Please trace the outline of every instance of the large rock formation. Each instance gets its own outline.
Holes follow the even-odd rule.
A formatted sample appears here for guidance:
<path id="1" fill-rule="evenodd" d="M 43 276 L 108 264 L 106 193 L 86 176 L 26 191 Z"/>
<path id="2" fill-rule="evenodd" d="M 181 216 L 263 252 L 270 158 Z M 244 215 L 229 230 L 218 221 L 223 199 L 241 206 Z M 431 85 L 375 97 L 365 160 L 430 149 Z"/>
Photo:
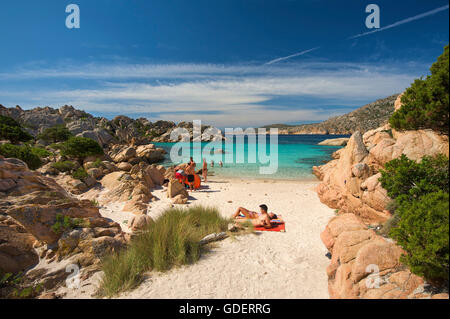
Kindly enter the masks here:
<path id="1" fill-rule="evenodd" d="M 321 235 L 322 240 L 332 256 L 331 262 L 327 269 L 327 273 L 329 280 L 329 289 L 330 297 L 335 299 L 360 298 L 366 299 L 419 298 L 448 298 L 448 294 L 433 292 L 422 278 L 411 273 L 400 261 L 400 256 L 405 252 L 390 240 L 380 236 L 370 229 L 354 214 L 344 214 L 339 216 L 332 218 L 326 228 Z"/>
<path id="2" fill-rule="evenodd" d="M 346 147 L 339 150 L 333 155 L 335 159 L 324 165 L 313 168 L 314 174 L 322 180 L 317 189 L 321 201 L 331 207 L 338 209 L 343 213 L 353 213 L 363 218 L 365 222 L 375 224 L 383 222 L 389 218 L 390 214 L 385 208 L 390 200 L 386 192 L 378 181 L 380 176 L 379 170 L 389 161 L 399 157 L 403 154 L 414 160 L 418 160 L 426 155 L 433 155 L 441 153 L 448 155 L 449 145 L 448 137 L 429 130 L 397 132 L 386 125 L 383 127 L 369 131 L 363 135 L 359 132 L 355 132 L 351 137 Z"/>
<path id="3" fill-rule="evenodd" d="M 330 220 L 326 228 L 321 235 L 322 241 L 332 255 L 331 262 L 327 269 L 330 297 L 335 298 L 448 298 L 448 293 L 434 294 L 423 279 L 411 273 L 399 260 L 404 251 L 392 241 L 376 234 L 367 224 L 377 225 L 385 221 L 391 216 L 386 207 L 390 199 L 378 180 L 381 176 L 380 170 L 387 162 L 404 154 L 412 160 L 419 160 L 426 155 L 432 156 L 441 153 L 449 155 L 449 142 L 448 137 L 429 130 L 408 131 L 400 132 L 394 130 L 388 124 L 363 134 L 359 132 L 353 133 L 346 147 L 339 150 L 333 154 L 333 160 L 322 166 L 313 168 L 314 173 L 323 181 L 317 186 L 317 192 L 321 201 L 331 207 L 338 209 L 338 216 Z M 401 107 L 400 96 L 395 103 L 397 109 Z"/>
<path id="4" fill-rule="evenodd" d="M 36 265 L 39 261 L 39 257 L 34 248 L 34 244 L 36 240 L 33 235 L 27 232 L 23 226 L 21 225 L 11 217 L 2 213 L 0 216 L 0 270 L 6 273 L 17 273 Z"/>
<path id="5" fill-rule="evenodd" d="M 32 109 L 24 110 L 19 106 L 12 108 L 6 108 L 0 104 L 0 114 L 12 117 L 24 126 L 28 132 L 35 136 L 43 131 L 47 128 L 59 125 L 65 125 L 71 133 L 77 136 L 87 137 L 95 140 L 101 145 L 105 147 L 111 144 L 129 144 L 133 141 L 137 144 L 147 144 L 153 140 L 158 141 L 169 141 L 172 130 L 176 128 L 185 128 L 192 133 L 192 123 L 187 123 L 183 122 L 177 125 L 173 122 L 165 121 L 157 121 L 153 123 L 144 118 L 133 119 L 123 115 L 115 117 L 112 121 L 102 117 L 95 117 L 84 111 L 75 109 L 74 107 L 65 105 L 58 109 L 47 107 L 39 107 Z"/>
<path id="6" fill-rule="evenodd" d="M 109 202 L 125 202 L 123 210 L 135 213 L 136 215 L 146 214 L 149 204 L 153 197 L 151 190 L 163 184 L 164 180 L 165 168 L 160 166 L 146 164 L 145 162 L 141 162 L 131 167 L 130 171 L 119 171 L 111 173 L 103 177 L 100 182 L 106 191 L 102 199 Z"/>
<path id="7" fill-rule="evenodd" d="M 0 261 L 0 270 L 7 272 L 14 272 L 23 271 L 35 265 L 38 261 L 36 247 L 40 247 L 40 256 L 51 258 L 65 258 L 76 254 L 80 260 L 79 265 L 90 266 L 98 262 L 103 254 L 123 245 L 124 239 L 120 225 L 102 217 L 98 209 L 88 200 L 80 201 L 69 194 L 51 178 L 29 170 L 25 163 L 16 159 L 5 159 L 0 156 Z M 60 224 L 56 226 L 59 218 Z M 62 219 L 66 220 L 61 224 Z"/>
<path id="8" fill-rule="evenodd" d="M 149 164 L 161 162 L 164 158 L 166 153 L 164 149 L 160 148 L 156 148 L 154 144 L 148 144 L 135 146 L 131 145 L 114 144 L 108 154 L 115 163 L 128 162 L 132 164 L 135 164 L 139 162 L 144 161 Z"/>

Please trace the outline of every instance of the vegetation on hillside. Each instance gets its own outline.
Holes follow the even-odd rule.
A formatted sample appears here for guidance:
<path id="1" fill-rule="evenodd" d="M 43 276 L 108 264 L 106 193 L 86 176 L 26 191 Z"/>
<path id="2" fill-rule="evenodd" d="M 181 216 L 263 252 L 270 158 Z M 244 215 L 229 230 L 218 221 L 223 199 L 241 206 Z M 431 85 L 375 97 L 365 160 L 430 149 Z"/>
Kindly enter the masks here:
<path id="1" fill-rule="evenodd" d="M 7 144 L 0 145 L 0 155 L 1 155 L 7 158 L 16 158 L 21 160 L 27 164 L 30 169 L 35 169 L 40 168 L 42 164 L 41 160 L 39 156 L 34 153 L 37 151 L 33 151 L 33 148 L 28 145 L 14 145 L 9 143 Z"/>
<path id="2" fill-rule="evenodd" d="M 31 149 L 32 153 L 36 155 L 40 158 L 44 158 L 48 157 L 52 155 L 53 154 L 44 148 L 40 147 L 32 147 Z"/>
<path id="3" fill-rule="evenodd" d="M 60 172 L 66 172 L 70 173 L 75 170 L 78 166 L 77 163 L 76 163 L 72 161 L 60 161 L 53 163 L 51 166 Z"/>
<path id="4" fill-rule="evenodd" d="M 265 126 L 267 128 L 276 127 L 281 130 L 285 130 L 291 134 L 308 134 L 312 133 L 321 134 L 351 134 L 357 131 L 364 133 L 369 130 L 377 128 L 387 123 L 394 111 L 394 103 L 399 94 L 395 94 L 386 98 L 384 98 L 363 106 L 347 114 L 339 116 L 332 117 L 325 121 L 320 123 L 297 125 L 276 124 Z"/>
<path id="5" fill-rule="evenodd" d="M 449 276 L 449 194 L 442 191 L 438 191 L 424 195 L 417 200 L 402 202 L 396 213 L 398 214 L 400 218 L 397 227 L 392 228 L 391 235 L 405 250 L 408 254 L 403 257 L 403 261 L 407 264 L 412 272 L 424 277 L 430 281 L 438 283 L 444 282 L 448 282 Z"/>
<path id="6" fill-rule="evenodd" d="M 51 226 L 52 231 L 56 234 L 61 234 L 65 231 L 80 227 L 86 226 L 86 222 L 81 218 L 71 218 L 70 216 L 59 214 L 57 214 L 55 223 Z"/>
<path id="7" fill-rule="evenodd" d="M 77 169 L 72 173 L 72 177 L 76 179 L 82 180 L 88 177 L 89 176 L 85 169 L 81 167 Z"/>
<path id="8" fill-rule="evenodd" d="M 71 132 L 67 129 L 65 125 L 58 125 L 53 127 L 47 128 L 41 133 L 37 135 L 37 139 L 41 139 L 49 143 L 54 143 L 67 141 L 69 138 L 73 136 Z"/>
<path id="9" fill-rule="evenodd" d="M 16 144 L 20 142 L 25 142 L 33 139 L 33 136 L 23 130 L 20 124 L 12 118 L 7 116 L 0 115 L 0 140 L 9 140 L 11 143 Z"/>
<path id="10" fill-rule="evenodd" d="M 61 155 L 75 158 L 81 160 L 89 156 L 103 155 L 104 153 L 103 149 L 96 141 L 89 138 L 81 137 L 71 137 L 65 142 L 60 145 L 61 151 Z"/>
<path id="11" fill-rule="evenodd" d="M 393 128 L 400 130 L 432 129 L 448 135 L 449 133 L 449 45 L 444 47 L 444 52 L 430 68 L 431 74 L 424 78 L 417 79 L 412 83 L 411 87 L 407 89 L 401 99 L 402 107 L 394 113 L 390 119 L 390 123 Z"/>
<path id="12" fill-rule="evenodd" d="M 150 270 L 165 271 L 175 266 L 193 263 L 199 259 L 202 251 L 200 240 L 208 234 L 220 232 L 227 230 L 228 220 L 222 218 L 216 209 L 199 207 L 192 207 L 186 210 L 173 208 L 168 210 L 144 231 L 132 240 L 128 248 L 105 258 L 102 264 L 102 269 L 104 273 L 100 293 L 106 296 L 112 296 L 116 294 L 136 287 L 140 282 L 144 273 Z"/>
<path id="13" fill-rule="evenodd" d="M 401 260 L 410 267 L 411 272 L 424 277 L 429 281 L 437 283 L 448 282 L 449 276 L 449 173 L 449 159 L 443 155 L 432 157 L 425 157 L 419 162 L 412 161 L 404 155 L 398 159 L 395 159 L 387 163 L 381 173 L 380 182 L 394 201 L 393 207 L 394 215 L 385 227 L 389 227 L 389 235 L 397 240 L 398 244 L 404 248 L 407 253 Z"/>

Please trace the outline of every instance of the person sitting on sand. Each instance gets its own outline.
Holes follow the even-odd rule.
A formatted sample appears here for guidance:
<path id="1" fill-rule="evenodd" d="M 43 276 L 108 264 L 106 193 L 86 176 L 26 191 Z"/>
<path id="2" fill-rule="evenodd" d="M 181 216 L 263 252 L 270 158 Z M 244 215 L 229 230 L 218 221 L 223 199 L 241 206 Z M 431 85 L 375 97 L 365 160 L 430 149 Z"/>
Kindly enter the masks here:
<path id="1" fill-rule="evenodd" d="M 183 181 L 185 179 L 186 175 L 185 171 L 183 169 L 179 169 L 177 170 L 176 170 L 175 174 L 175 178 L 179 180 L 179 181 Z"/>
<path id="2" fill-rule="evenodd" d="M 272 228 L 271 221 L 273 219 L 278 219 L 277 215 L 273 213 L 268 213 L 268 209 L 267 205 L 263 204 L 259 206 L 260 208 L 260 213 L 254 212 L 242 207 L 239 207 L 232 217 L 239 223 L 244 223 L 249 220 L 250 220 L 254 227 L 258 227 Z M 244 218 L 236 219 L 243 214 Z"/>
<path id="3" fill-rule="evenodd" d="M 185 171 L 188 165 L 189 164 L 183 163 L 174 167 L 173 171 L 174 177 L 180 181 L 183 181 L 186 176 L 186 175 Z"/>

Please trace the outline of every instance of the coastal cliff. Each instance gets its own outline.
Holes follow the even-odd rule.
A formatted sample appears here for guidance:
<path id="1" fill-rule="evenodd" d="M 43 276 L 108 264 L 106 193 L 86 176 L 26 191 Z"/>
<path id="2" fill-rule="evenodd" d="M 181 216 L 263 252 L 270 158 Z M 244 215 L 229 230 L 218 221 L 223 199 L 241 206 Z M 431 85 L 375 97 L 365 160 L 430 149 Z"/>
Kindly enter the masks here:
<path id="1" fill-rule="evenodd" d="M 317 188 L 317 192 L 321 201 L 330 207 L 336 209 L 337 216 L 330 220 L 320 237 L 332 256 L 331 262 L 327 269 L 330 297 L 335 298 L 449 298 L 447 293 L 433 293 L 427 283 L 420 277 L 411 273 L 405 265 L 400 262 L 400 257 L 405 253 L 393 240 L 377 234 L 375 230 L 392 216 L 387 205 L 392 201 L 378 179 L 381 177 L 380 169 L 388 162 L 405 154 L 409 159 L 418 161 L 425 156 L 433 156 L 439 154 L 449 155 L 449 140 L 447 135 L 443 135 L 431 130 L 397 131 L 388 124 L 362 134 L 358 131 L 353 133 L 346 146 L 333 154 L 334 159 L 325 165 L 313 168 L 314 173 L 321 181 Z M 400 95 L 395 102 L 395 109 L 401 108 Z"/>
<path id="2" fill-rule="evenodd" d="M 278 128 L 280 134 L 313 134 L 324 135 L 328 134 L 341 135 L 350 135 L 357 131 L 363 133 L 386 124 L 389 118 L 394 113 L 394 103 L 399 95 L 394 93 L 394 95 L 384 98 L 363 106 L 347 114 L 330 118 L 324 122 L 311 124 L 297 125 L 289 125 L 277 124 L 266 126 L 267 128 L 274 127 Z"/>

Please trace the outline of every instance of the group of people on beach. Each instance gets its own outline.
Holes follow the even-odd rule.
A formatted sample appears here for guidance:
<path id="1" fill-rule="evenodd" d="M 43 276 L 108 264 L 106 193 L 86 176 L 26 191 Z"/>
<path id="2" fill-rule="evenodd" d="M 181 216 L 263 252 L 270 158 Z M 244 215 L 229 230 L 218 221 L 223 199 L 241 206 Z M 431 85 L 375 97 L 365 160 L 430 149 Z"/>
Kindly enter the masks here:
<path id="1" fill-rule="evenodd" d="M 198 172 L 203 178 L 203 182 L 207 182 L 208 166 L 207 162 L 205 158 L 203 160 L 202 169 L 196 173 L 196 164 L 192 157 L 190 157 L 190 161 L 188 163 L 184 163 L 177 165 L 174 169 L 175 178 L 181 181 L 187 181 L 187 184 L 192 192 L 194 189 L 195 176 Z M 214 168 L 214 161 L 211 160 L 210 166 Z M 223 168 L 223 162 L 221 160 L 218 165 Z"/>
<path id="2" fill-rule="evenodd" d="M 279 217 L 274 213 L 269 213 L 267 205 L 259 204 L 260 212 L 251 211 L 243 207 L 238 207 L 237 211 L 232 216 L 236 223 L 241 225 L 250 222 L 255 227 L 272 228 L 272 221 Z M 192 192 L 194 189 L 195 174 L 201 174 L 204 182 L 207 182 L 208 166 L 206 159 L 204 157 L 201 171 L 196 172 L 196 164 L 192 157 L 191 157 L 189 162 L 177 165 L 174 169 L 175 178 L 176 178 L 181 182 L 186 182 Z M 214 168 L 214 161 L 211 161 L 210 166 Z M 222 161 L 220 161 L 218 166 L 223 167 Z"/>

